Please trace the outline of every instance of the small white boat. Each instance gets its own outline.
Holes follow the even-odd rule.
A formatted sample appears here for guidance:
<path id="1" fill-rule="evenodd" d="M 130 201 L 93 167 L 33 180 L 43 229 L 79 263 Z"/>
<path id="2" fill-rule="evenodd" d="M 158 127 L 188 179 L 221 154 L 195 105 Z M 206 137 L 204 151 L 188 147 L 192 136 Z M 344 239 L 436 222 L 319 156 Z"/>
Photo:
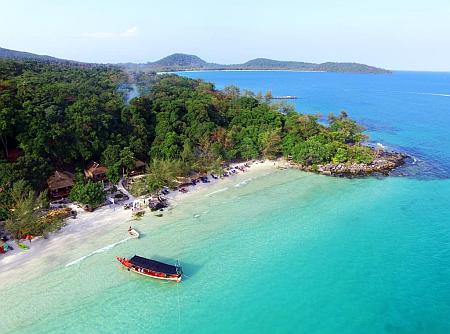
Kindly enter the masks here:
<path id="1" fill-rule="evenodd" d="M 128 230 L 128 232 L 131 236 L 135 238 L 139 238 L 140 236 L 139 232 L 133 228 L 130 227 Z"/>

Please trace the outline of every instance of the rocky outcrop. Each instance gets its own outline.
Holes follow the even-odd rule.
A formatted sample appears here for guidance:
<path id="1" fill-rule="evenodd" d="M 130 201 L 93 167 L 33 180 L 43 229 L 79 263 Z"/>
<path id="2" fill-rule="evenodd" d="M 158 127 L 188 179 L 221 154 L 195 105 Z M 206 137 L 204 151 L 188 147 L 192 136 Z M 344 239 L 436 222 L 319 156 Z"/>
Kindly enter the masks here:
<path id="1" fill-rule="evenodd" d="M 364 176 L 378 174 L 388 175 L 394 169 L 404 164 L 408 156 L 400 153 L 380 151 L 376 151 L 376 156 L 372 163 L 366 164 L 366 163 L 336 164 L 331 164 L 319 165 L 317 169 L 318 172 L 325 175 L 340 176 Z"/>
<path id="2" fill-rule="evenodd" d="M 306 171 L 316 172 L 320 174 L 332 176 L 352 177 L 373 175 L 375 174 L 388 175 L 391 171 L 404 164 L 408 156 L 404 154 L 393 152 L 388 152 L 380 150 L 375 151 L 376 156 L 372 162 L 368 164 L 364 163 L 343 163 L 335 164 L 331 163 L 317 166 L 317 167 L 297 165 L 297 167 Z"/>

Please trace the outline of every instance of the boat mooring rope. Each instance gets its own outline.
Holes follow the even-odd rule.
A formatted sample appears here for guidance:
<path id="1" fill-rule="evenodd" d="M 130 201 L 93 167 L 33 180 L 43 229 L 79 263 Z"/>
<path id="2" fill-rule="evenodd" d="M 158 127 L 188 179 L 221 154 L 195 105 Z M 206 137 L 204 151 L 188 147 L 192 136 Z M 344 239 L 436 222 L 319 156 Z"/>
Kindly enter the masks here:
<path id="1" fill-rule="evenodd" d="M 181 284 L 177 282 L 176 285 L 177 283 L 177 289 L 178 305 L 178 332 L 181 333 L 181 326 L 180 328 L 181 322 L 181 310 L 180 301 L 179 288 L 179 284 Z"/>

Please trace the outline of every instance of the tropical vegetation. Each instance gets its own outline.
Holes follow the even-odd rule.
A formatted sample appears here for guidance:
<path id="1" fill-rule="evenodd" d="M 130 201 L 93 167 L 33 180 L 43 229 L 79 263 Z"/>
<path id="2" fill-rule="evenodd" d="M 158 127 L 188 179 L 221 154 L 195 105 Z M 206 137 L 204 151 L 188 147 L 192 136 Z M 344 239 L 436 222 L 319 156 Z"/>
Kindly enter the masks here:
<path id="1" fill-rule="evenodd" d="M 82 170 L 89 161 L 99 161 L 108 167 L 107 177 L 114 183 L 133 168 L 135 158 L 147 162 L 147 176 L 138 184 L 139 192 L 144 193 L 172 185 L 175 178 L 193 172 L 220 171 L 224 161 L 284 156 L 309 167 L 331 162 L 338 163 L 369 162 L 373 159 L 372 150 L 360 144 L 364 139 L 363 129 L 343 112 L 338 116 L 330 115 L 327 125 L 316 116 L 300 114 L 287 105 L 272 102 L 270 93 L 256 95 L 247 91 L 242 92 L 236 87 L 228 87 L 221 91 L 216 89 L 213 84 L 174 75 L 164 75 L 152 80 L 151 88 L 146 81 L 145 94 L 128 102 L 118 87 L 129 80 L 127 74 L 115 67 L 48 63 L 34 61 L 0 60 L 0 219 L 17 221 L 21 201 L 33 202 L 46 187 L 46 179 L 56 170 Z M 96 183 L 77 180 L 70 197 L 79 202 L 95 206 L 104 201 L 104 195 Z M 17 184 L 24 188 L 28 197 L 14 200 Z M 27 216 L 22 219 L 28 223 L 31 218 Z M 145 81 L 145 75 L 139 79 Z"/>

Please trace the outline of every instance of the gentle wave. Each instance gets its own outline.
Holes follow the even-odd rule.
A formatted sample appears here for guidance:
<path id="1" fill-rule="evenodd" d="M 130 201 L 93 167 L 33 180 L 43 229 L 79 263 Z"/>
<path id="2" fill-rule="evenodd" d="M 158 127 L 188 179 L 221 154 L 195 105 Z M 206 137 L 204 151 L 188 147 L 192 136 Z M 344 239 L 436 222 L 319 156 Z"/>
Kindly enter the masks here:
<path id="1" fill-rule="evenodd" d="M 115 243 L 108 245 L 96 250 L 87 255 L 81 257 L 65 265 L 65 267 L 69 267 L 82 261 L 89 257 L 90 257 L 96 254 L 105 252 L 106 251 L 111 249 L 117 245 L 118 245 L 127 241 L 134 238 L 135 237 L 129 236 L 131 237 L 128 237 Z"/>
<path id="2" fill-rule="evenodd" d="M 216 191 L 214 191 L 204 196 L 207 197 L 208 197 L 214 194 L 226 191 L 230 188 L 226 187 L 221 189 L 220 189 Z"/>
<path id="3" fill-rule="evenodd" d="M 249 182 L 253 180 L 255 178 L 251 178 L 244 180 L 240 182 L 233 186 L 236 187 L 240 187 L 247 184 Z"/>
<path id="4" fill-rule="evenodd" d="M 192 216 L 195 218 L 199 218 L 202 214 L 206 214 L 210 211 L 207 210 L 205 211 L 200 212 L 202 213 L 197 213 Z M 222 188 L 219 192 L 224 191 Z"/>

